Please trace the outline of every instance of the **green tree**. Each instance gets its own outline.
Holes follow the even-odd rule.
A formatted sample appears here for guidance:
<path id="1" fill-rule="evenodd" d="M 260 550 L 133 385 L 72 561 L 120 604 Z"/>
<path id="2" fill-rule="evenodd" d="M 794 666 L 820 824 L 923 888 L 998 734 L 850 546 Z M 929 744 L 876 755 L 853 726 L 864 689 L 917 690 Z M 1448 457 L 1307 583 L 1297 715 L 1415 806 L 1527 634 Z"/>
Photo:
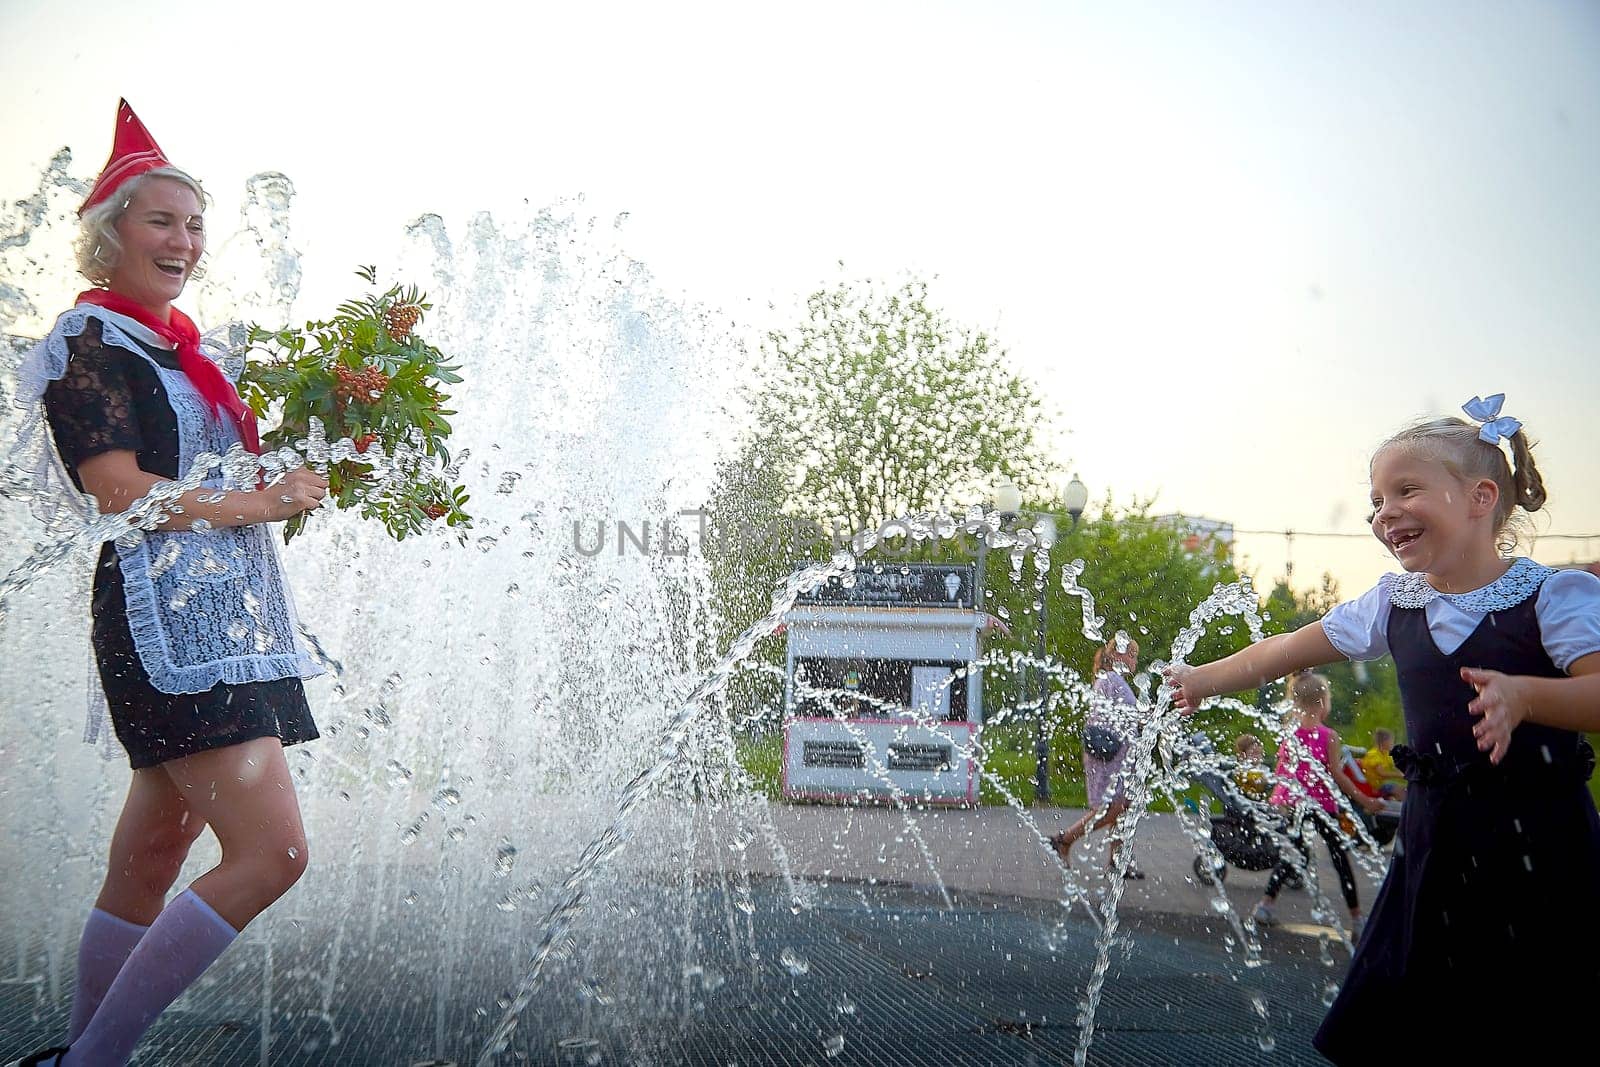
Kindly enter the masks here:
<path id="1" fill-rule="evenodd" d="M 721 651 L 770 610 L 772 593 L 777 584 L 802 564 L 826 554 L 826 546 L 807 535 L 806 527 L 784 512 L 792 479 L 792 458 L 771 435 L 748 434 L 735 453 L 719 460 L 699 533 L 699 545 L 706 561 L 714 646 Z M 769 674 L 753 671 L 734 676 L 724 692 L 734 720 L 766 727 L 777 726 L 783 684 Z M 785 662 L 782 640 L 768 640 L 757 647 L 754 659 L 757 664 L 780 666 Z"/>
<path id="2" fill-rule="evenodd" d="M 926 283 L 914 279 L 889 292 L 870 281 L 819 290 L 806 299 L 804 318 L 790 329 L 771 331 L 763 341 L 752 383 L 743 391 L 751 428 L 717 467 L 699 540 L 708 563 L 711 608 L 722 647 L 769 611 L 774 586 L 803 563 L 826 558 L 854 532 L 951 501 L 979 501 L 1000 475 L 1022 486 L 1045 484 L 1049 467 L 1037 454 L 1042 407 L 1029 383 L 1010 370 L 1003 352 L 986 333 L 958 326 L 929 304 Z M 777 709 L 779 690 L 771 681 L 750 676 L 729 688 L 730 702 L 739 718 Z M 971 560 L 971 546 L 896 543 L 879 553 L 896 559 Z M 782 663 L 781 647 L 770 641 L 758 659 Z"/>
<path id="3" fill-rule="evenodd" d="M 747 394 L 755 425 L 795 467 L 785 509 L 829 526 L 835 519 L 851 530 L 872 527 L 898 515 L 926 510 L 945 502 L 980 500 L 997 474 L 1005 474 L 1024 489 L 1043 486 L 1050 470 L 1037 444 L 1043 409 L 1030 384 L 1011 370 L 1003 350 L 984 332 L 955 325 L 929 303 L 926 283 L 913 279 L 888 293 L 870 281 L 818 291 L 807 298 L 805 318 L 790 330 L 772 330 L 762 344 L 756 379 Z"/>
<path id="4" fill-rule="evenodd" d="M 1141 667 L 1168 657 L 1179 632 L 1189 624 L 1190 612 L 1220 584 L 1241 578 L 1225 545 L 1212 541 L 1193 542 L 1187 529 L 1151 518 L 1147 501 L 1120 508 L 1109 498 L 1074 527 L 1062 526 L 1061 538 L 1051 552 L 1052 573 L 1040 598 L 1027 560 L 1022 583 L 1012 583 L 1007 553 L 990 553 L 986 588 L 991 591 L 988 610 L 1010 620 L 1011 636 L 991 638 L 989 651 L 1037 653 L 1041 613 L 1044 625 L 1044 650 L 1048 658 L 1074 670 L 1084 680 L 1092 679 L 1092 662 L 1098 643 L 1084 635 L 1081 601 L 1061 590 L 1059 566 L 1076 558 L 1087 564 L 1078 584 L 1092 592 L 1107 639 L 1121 629 L 1139 643 Z M 1036 671 L 994 669 L 985 675 L 988 770 L 1018 796 L 1032 797 L 1041 677 Z M 1057 703 L 1054 715 L 1043 724 L 1049 738 L 1051 797 L 1055 803 L 1080 806 L 1085 802 L 1080 731 L 1086 709 L 1072 698 Z M 1250 635 L 1242 620 L 1227 617 L 1212 624 L 1190 658 L 1193 663 L 1206 662 L 1243 648 Z M 1223 743 L 1250 725 L 1242 718 L 1215 711 L 1194 722 Z M 1024 505 L 1024 524 L 1037 512 L 1054 510 L 1048 501 Z"/>

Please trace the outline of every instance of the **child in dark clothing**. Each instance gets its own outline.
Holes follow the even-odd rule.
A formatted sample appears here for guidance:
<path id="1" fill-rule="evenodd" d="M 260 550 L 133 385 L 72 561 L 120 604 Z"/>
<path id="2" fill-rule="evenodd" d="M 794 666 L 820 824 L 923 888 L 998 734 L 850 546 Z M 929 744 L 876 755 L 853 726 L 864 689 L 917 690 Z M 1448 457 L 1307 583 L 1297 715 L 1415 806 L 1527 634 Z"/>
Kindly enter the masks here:
<path id="1" fill-rule="evenodd" d="M 1410 747 L 1396 746 L 1393 758 L 1409 784 L 1394 857 L 1338 997 L 1316 1035 L 1316 1047 L 1336 1063 L 1370 1063 L 1372 1034 L 1400 1025 L 1408 1043 L 1445 1062 L 1497 1062 L 1508 1055 L 1541 1059 L 1581 1029 L 1600 981 L 1600 931 L 1591 914 L 1600 893 L 1600 820 L 1585 783 L 1594 759 L 1581 733 L 1600 729 L 1600 577 L 1581 571 L 1559 571 L 1499 552 L 1515 508 L 1537 511 L 1547 496 L 1519 422 L 1499 415 L 1499 395 L 1464 406 L 1480 426 L 1452 418 L 1428 422 L 1399 433 L 1381 445 L 1371 461 L 1372 530 L 1405 569 L 1320 621 L 1205 666 L 1174 665 L 1167 674 L 1177 708 L 1192 711 L 1203 699 L 1340 659 L 1375 659 L 1388 652 L 1396 662 Z"/>

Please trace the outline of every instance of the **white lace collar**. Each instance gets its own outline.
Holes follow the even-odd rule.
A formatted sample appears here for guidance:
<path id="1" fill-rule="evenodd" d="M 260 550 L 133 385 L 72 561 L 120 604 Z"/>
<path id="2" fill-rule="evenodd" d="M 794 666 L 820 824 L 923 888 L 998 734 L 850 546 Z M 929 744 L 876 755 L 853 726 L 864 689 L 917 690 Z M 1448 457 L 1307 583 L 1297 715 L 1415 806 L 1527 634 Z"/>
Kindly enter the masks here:
<path id="1" fill-rule="evenodd" d="M 1461 594 L 1442 593 L 1431 586 L 1422 572 L 1392 575 L 1389 590 L 1392 605 L 1405 609 L 1424 608 L 1435 599 L 1442 598 L 1463 611 L 1485 613 L 1509 609 L 1535 595 L 1542 584 L 1555 570 L 1524 557 L 1517 557 L 1502 577 L 1487 585 Z"/>

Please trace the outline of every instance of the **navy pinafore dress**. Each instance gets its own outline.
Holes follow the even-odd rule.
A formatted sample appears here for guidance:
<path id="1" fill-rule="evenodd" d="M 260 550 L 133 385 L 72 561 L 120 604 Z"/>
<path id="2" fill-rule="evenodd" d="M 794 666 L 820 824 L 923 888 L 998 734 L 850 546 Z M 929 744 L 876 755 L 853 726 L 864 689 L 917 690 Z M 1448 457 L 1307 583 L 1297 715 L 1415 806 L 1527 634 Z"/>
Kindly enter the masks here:
<path id="1" fill-rule="evenodd" d="M 1393 860 L 1338 997 L 1315 1036 L 1316 1048 L 1336 1063 L 1371 1064 L 1375 1040 L 1412 1055 L 1425 1051 L 1466 1063 L 1553 1051 L 1587 1030 L 1600 985 L 1600 824 L 1586 781 L 1593 769 L 1593 752 L 1577 732 L 1526 723 L 1516 729 L 1501 764 L 1491 765 L 1470 732 L 1477 719 L 1465 708 L 1476 693 L 1459 675 L 1463 666 L 1541 677 L 1564 677 L 1542 645 L 1536 602 L 1542 576 L 1522 602 L 1487 614 L 1460 648 L 1446 656 L 1430 634 L 1424 608 L 1391 605 L 1387 638 L 1395 661 L 1410 744 L 1395 748 L 1395 759 L 1409 781 Z"/>

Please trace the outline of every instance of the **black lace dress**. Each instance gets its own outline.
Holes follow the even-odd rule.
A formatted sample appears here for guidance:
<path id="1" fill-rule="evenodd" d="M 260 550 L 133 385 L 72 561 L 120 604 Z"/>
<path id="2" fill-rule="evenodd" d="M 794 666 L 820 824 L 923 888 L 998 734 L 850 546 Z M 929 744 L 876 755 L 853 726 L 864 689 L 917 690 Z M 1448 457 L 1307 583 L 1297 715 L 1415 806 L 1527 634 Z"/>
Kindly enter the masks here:
<path id="1" fill-rule="evenodd" d="M 155 690 L 139 658 L 128 621 L 122 572 L 114 544 L 103 544 L 93 582 L 91 639 L 114 730 L 135 769 L 263 737 L 277 737 L 287 746 L 319 737 L 299 677 L 234 685 L 221 684 L 201 693 L 171 694 Z M 78 464 L 96 455 L 117 449 L 135 452 L 140 469 L 162 478 L 178 478 L 179 446 L 177 423 L 157 373 L 141 356 L 102 341 L 99 321 L 90 318 L 82 333 L 68 342 L 72 355 L 63 378 L 48 385 L 44 398 L 46 414 L 59 455 L 78 488 Z M 177 368 L 176 353 L 145 345 L 149 358 L 169 369 Z"/>

